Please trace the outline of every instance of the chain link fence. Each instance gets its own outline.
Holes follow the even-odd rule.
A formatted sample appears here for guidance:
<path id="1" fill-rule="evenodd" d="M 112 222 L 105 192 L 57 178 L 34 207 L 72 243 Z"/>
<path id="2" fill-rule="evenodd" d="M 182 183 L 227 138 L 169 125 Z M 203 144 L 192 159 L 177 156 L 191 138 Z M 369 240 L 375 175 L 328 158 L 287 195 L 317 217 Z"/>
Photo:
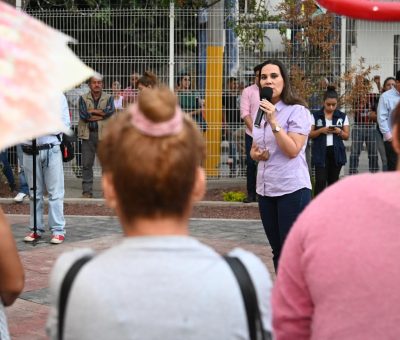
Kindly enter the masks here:
<path id="1" fill-rule="evenodd" d="M 253 67 L 268 58 L 280 58 L 291 72 L 304 75 L 313 74 L 316 83 L 312 86 L 305 81 L 299 86 L 305 90 L 311 111 L 322 106 L 321 90 L 318 85 L 322 79 L 335 84 L 344 92 L 344 86 L 339 77 L 363 58 L 365 65 L 380 65 L 375 69 L 363 75 L 370 81 L 371 91 L 378 95 L 380 89 L 373 76 L 380 76 L 380 87 L 386 77 L 393 76 L 400 67 L 400 24 L 359 21 L 333 16 L 327 26 L 321 26 L 321 36 L 316 36 L 324 45 L 312 41 L 312 35 L 307 35 L 311 26 L 288 21 L 283 17 L 254 22 L 254 13 L 247 12 L 247 8 L 232 1 L 226 1 L 224 8 L 211 8 L 198 10 L 170 8 L 85 10 L 35 10 L 27 13 L 74 38 L 77 42 L 70 47 L 85 63 L 104 76 L 104 91 L 112 94 L 117 102 L 126 87 L 131 86 L 131 75 L 149 70 L 156 74 L 160 81 L 176 91 L 178 95 L 192 98 L 195 106 L 201 108 L 206 127 L 204 133 L 208 152 L 206 169 L 209 179 L 219 179 L 244 177 L 246 172 L 244 148 L 244 124 L 240 117 L 240 96 L 243 89 L 254 82 Z M 348 153 L 348 163 L 342 174 L 381 170 L 385 168 L 384 157 L 380 152 L 379 135 L 376 130 L 376 123 L 372 121 L 364 125 L 354 122 L 354 111 L 357 105 L 343 107 L 349 115 L 352 129 L 352 139 L 346 142 Z M 75 129 L 79 120 L 78 97 L 89 90 L 85 83 L 66 93 L 72 117 L 72 124 Z M 81 158 L 79 154 L 72 162 L 65 164 L 65 176 L 80 176 Z M 324 14 L 317 6 L 310 20 Z M 13 147 L 9 152 L 12 164 L 17 165 Z M 191 83 L 186 88 L 182 87 L 182 77 L 187 77 Z M 95 174 L 100 175 L 101 169 L 96 161 Z M 76 150 L 80 153 L 79 141 Z M 244 34 L 249 31 L 257 34 Z M 251 23 L 248 27 L 243 23 Z"/>

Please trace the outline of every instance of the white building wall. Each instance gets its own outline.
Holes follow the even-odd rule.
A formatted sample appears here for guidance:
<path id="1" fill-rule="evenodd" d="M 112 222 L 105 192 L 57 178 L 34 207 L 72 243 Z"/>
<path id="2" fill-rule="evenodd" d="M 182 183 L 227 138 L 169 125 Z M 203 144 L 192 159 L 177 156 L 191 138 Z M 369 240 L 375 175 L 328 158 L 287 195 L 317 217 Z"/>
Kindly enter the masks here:
<path id="1" fill-rule="evenodd" d="M 265 0 L 265 2 L 266 6 L 270 13 L 270 14 L 274 15 L 278 14 L 277 7 L 282 1 L 283 0 Z"/>
<path id="2" fill-rule="evenodd" d="M 380 75 L 382 81 L 389 76 L 394 76 L 394 35 L 400 35 L 400 23 L 387 23 L 364 21 L 356 21 L 355 29 L 356 35 L 355 45 L 352 46 L 351 51 L 351 64 L 353 65 L 357 64 L 360 57 L 365 58 L 366 65 L 380 65 L 380 69 L 376 71 L 373 71 L 372 75 Z"/>
<path id="3" fill-rule="evenodd" d="M 266 29 L 264 37 L 265 52 L 272 52 L 276 53 L 279 52 L 284 53 L 285 49 L 282 39 L 282 37 L 278 29 Z M 282 0 L 265 0 L 266 7 L 268 10 L 270 15 L 277 15 L 279 12 L 277 8 L 279 4 L 280 4 Z"/>

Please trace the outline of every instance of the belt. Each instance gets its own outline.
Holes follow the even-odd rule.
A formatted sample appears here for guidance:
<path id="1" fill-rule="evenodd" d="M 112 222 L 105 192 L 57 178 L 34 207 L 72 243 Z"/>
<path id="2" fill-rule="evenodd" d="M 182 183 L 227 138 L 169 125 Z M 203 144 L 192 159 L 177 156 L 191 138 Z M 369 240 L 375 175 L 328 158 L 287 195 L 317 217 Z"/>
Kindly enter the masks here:
<path id="1" fill-rule="evenodd" d="M 44 144 L 36 146 L 35 154 L 39 154 L 37 153 L 41 150 L 48 150 L 54 147 L 57 144 L 47 143 L 45 144 Z M 34 151 L 31 145 L 22 145 L 22 148 L 23 152 L 29 155 L 33 155 Z"/>
<path id="2" fill-rule="evenodd" d="M 39 145 L 35 148 L 38 148 L 36 149 L 40 151 L 41 150 L 47 150 L 52 148 L 56 145 L 52 143 L 49 144 L 47 143 L 45 144 Z"/>

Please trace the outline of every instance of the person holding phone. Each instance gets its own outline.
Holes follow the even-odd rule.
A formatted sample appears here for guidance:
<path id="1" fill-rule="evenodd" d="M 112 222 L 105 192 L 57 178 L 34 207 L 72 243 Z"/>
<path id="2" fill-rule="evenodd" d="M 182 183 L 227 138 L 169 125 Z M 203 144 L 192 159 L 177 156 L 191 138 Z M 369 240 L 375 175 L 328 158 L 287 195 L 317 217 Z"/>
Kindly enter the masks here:
<path id="1" fill-rule="evenodd" d="M 346 114 L 337 109 L 338 103 L 338 94 L 334 86 L 328 86 L 323 98 L 324 99 L 323 108 L 312 115 L 312 125 L 309 137 L 313 139 L 312 150 L 312 165 L 315 166 L 315 179 L 314 196 L 316 196 L 328 186 L 332 184 L 338 180 L 342 166 L 346 164 L 346 153 L 343 141 L 348 139 L 350 131 L 348 118 Z"/>

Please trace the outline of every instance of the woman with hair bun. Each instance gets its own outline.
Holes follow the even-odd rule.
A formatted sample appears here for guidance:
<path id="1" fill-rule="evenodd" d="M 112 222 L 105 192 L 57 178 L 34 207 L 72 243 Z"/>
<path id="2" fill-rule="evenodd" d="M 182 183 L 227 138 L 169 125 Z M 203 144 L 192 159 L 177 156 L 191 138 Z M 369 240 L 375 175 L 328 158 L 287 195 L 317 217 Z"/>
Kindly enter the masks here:
<path id="1" fill-rule="evenodd" d="M 323 98 L 324 99 L 323 108 L 313 114 L 311 131 L 309 137 L 313 139 L 312 148 L 312 165 L 315 166 L 315 178 L 314 197 L 321 192 L 328 186 L 332 184 L 338 180 L 342 166 L 346 164 L 346 152 L 343 140 L 348 140 L 350 131 L 348 118 L 346 114 L 337 109 L 338 103 L 338 94 L 334 86 L 328 86 Z"/>
<path id="2" fill-rule="evenodd" d="M 106 134 L 99 147 L 99 157 L 103 171 L 102 184 L 106 201 L 118 216 L 124 236 L 122 242 L 90 260 L 79 272 L 70 291 L 64 318 L 63 339 L 108 339 L 162 339 L 166 340 L 185 339 L 197 340 L 210 339 L 249 339 L 246 313 L 240 289 L 234 275 L 224 258 L 211 248 L 189 236 L 189 218 L 194 204 L 202 198 L 206 187 L 205 174 L 202 166 L 205 154 L 205 145 L 201 134 L 192 120 L 186 118 L 177 104 L 177 97 L 167 88 L 145 89 L 139 93 L 137 104 L 132 105 L 127 113 L 116 117 L 109 125 Z M 271 317 L 270 302 L 271 280 L 263 263 L 252 253 L 237 248 L 229 254 L 238 258 L 246 268 L 253 282 L 265 334 L 271 332 Z M 60 257 L 55 265 L 50 281 L 52 304 L 48 325 L 48 332 L 51 339 L 57 339 L 60 287 L 67 272 L 79 257 L 94 253 L 90 250 L 76 250 Z"/>

